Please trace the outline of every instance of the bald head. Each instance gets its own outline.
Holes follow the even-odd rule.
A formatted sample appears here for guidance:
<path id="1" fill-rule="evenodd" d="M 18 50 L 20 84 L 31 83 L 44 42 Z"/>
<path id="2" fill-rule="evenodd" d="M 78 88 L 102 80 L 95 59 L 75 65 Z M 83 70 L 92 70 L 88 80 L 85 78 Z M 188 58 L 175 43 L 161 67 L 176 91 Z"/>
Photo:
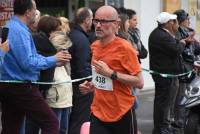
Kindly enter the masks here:
<path id="1" fill-rule="evenodd" d="M 113 7 L 109 6 L 103 6 L 99 8 L 98 8 L 95 14 L 95 16 L 103 16 L 103 18 L 106 18 L 112 20 L 117 20 L 118 18 L 118 13 L 117 12 Z"/>

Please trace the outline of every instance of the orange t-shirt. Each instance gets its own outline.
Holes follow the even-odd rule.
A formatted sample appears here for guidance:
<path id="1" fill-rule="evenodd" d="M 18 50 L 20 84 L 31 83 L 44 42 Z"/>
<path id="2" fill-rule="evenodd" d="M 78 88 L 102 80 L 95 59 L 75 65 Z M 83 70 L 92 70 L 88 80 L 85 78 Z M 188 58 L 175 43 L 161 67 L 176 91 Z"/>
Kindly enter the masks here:
<path id="1" fill-rule="evenodd" d="M 132 87 L 130 85 L 124 84 L 116 80 L 113 80 L 113 91 L 107 91 L 103 90 L 95 89 L 94 94 L 94 98 L 91 106 L 91 110 L 94 115 L 102 121 L 107 122 L 112 122 L 120 120 L 122 116 L 126 114 L 129 111 L 133 104 L 135 98 L 132 96 L 131 91 Z M 92 51 L 92 61 L 96 60 L 100 60 L 106 63 L 111 69 L 116 71 L 122 73 L 133 75 L 135 75 L 142 71 L 141 70 L 136 53 L 131 44 L 127 41 L 123 39 L 116 37 L 117 38 L 110 43 L 103 47 L 98 39 L 95 43 L 93 43 L 91 47 Z"/>

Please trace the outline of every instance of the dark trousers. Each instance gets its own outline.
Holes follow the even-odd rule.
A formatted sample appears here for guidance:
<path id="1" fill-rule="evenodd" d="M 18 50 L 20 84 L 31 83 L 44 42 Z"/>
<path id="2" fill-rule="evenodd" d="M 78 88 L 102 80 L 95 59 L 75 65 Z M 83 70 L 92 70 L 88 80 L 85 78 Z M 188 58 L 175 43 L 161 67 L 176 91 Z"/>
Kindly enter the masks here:
<path id="1" fill-rule="evenodd" d="M 0 83 L 0 100 L 2 103 L 2 130 L 1 134 L 19 134 L 19 131 L 25 116 L 25 114 L 27 118 L 29 118 L 35 122 L 42 130 L 42 134 L 58 134 L 59 127 L 58 125 L 58 121 L 55 115 L 43 98 L 40 93 L 37 86 L 36 85 L 26 84 L 10 84 Z"/>
<path id="2" fill-rule="evenodd" d="M 58 120 L 59 120 L 59 134 L 68 134 L 69 118 L 71 111 L 71 107 L 66 107 L 68 108 L 52 108 L 52 109 L 56 115 Z M 31 120 L 30 119 L 26 119 L 25 124 L 25 134 L 39 134 L 39 130 L 40 130 L 39 126 Z"/>
<path id="3" fill-rule="evenodd" d="M 90 108 L 93 98 L 93 93 L 91 93 L 84 95 L 81 94 L 79 89 L 78 85 L 73 85 L 73 102 L 72 100 L 73 104 L 72 111 L 70 116 L 69 125 L 69 134 L 80 134 L 80 129 L 83 123 L 89 121 L 90 119 Z"/>
<path id="4" fill-rule="evenodd" d="M 137 117 L 135 109 L 132 109 L 132 114 L 133 122 L 134 134 L 137 134 L 138 132 L 138 126 L 137 121 Z"/>
<path id="5" fill-rule="evenodd" d="M 170 112 L 172 107 L 174 106 L 176 94 L 178 89 L 178 79 L 176 78 L 164 78 L 160 76 L 156 75 L 153 75 L 153 79 L 155 83 L 155 89 L 154 108 L 154 114 L 153 112 L 154 125 L 153 134 L 171 134 L 170 130 L 171 124 L 170 118 L 171 114 Z"/>
<path id="6" fill-rule="evenodd" d="M 90 133 L 91 134 L 123 134 L 121 133 L 126 134 L 132 134 L 134 133 L 133 126 L 133 117 L 132 110 L 131 110 L 125 114 L 119 121 L 113 122 L 104 122 L 100 120 L 96 117 L 93 115 L 91 116 Z"/>
<path id="7" fill-rule="evenodd" d="M 40 129 L 38 125 L 34 122 L 31 120 L 26 118 L 25 125 L 25 134 L 39 134 Z"/>
<path id="8" fill-rule="evenodd" d="M 174 112 L 175 114 L 175 119 L 176 127 L 183 129 L 184 129 L 186 121 L 187 110 L 186 109 L 184 106 L 180 106 L 181 100 L 184 95 L 185 95 L 185 91 L 188 84 L 189 83 L 180 83 L 179 86 L 178 94 L 177 94 L 175 106 Z"/>

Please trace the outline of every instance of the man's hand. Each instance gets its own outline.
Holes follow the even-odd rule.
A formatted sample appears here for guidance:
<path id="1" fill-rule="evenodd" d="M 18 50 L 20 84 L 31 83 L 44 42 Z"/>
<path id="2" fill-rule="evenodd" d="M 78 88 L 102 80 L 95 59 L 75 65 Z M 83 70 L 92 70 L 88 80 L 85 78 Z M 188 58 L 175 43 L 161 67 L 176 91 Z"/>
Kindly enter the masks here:
<path id="1" fill-rule="evenodd" d="M 109 77 L 111 77 L 111 75 L 113 72 L 113 70 L 109 68 L 109 67 L 105 62 L 101 61 L 94 61 L 94 64 L 93 64 L 95 68 L 96 72 L 102 75 Z"/>
<path id="2" fill-rule="evenodd" d="M 69 62 L 71 58 L 71 54 L 67 53 L 69 52 L 59 51 L 61 52 L 56 53 L 55 58 L 56 56 L 57 63 L 56 64 L 57 66 L 61 66 L 65 64 L 67 63 L 65 62 Z"/>
<path id="3" fill-rule="evenodd" d="M 3 52 L 7 53 L 9 51 L 9 47 L 8 40 L 3 43 L 0 43 L 0 48 Z"/>
<path id="4" fill-rule="evenodd" d="M 80 92 L 85 95 L 86 94 L 90 92 L 94 91 L 94 86 L 91 82 L 85 81 L 85 82 L 79 85 Z"/>

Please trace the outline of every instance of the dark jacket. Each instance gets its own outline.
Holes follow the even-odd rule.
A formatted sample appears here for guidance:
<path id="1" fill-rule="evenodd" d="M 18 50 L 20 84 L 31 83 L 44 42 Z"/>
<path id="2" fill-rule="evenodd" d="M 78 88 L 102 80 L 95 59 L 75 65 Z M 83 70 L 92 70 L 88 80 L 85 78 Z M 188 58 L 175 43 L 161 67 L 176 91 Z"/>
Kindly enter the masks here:
<path id="1" fill-rule="evenodd" d="M 69 38 L 70 38 L 72 42 L 72 46 L 69 50 L 70 54 L 71 54 L 72 58 L 70 61 L 71 69 L 71 78 L 74 79 L 90 76 L 91 74 L 91 55 L 90 44 L 87 33 L 83 31 L 83 29 L 78 25 L 73 25 L 69 34 Z M 73 85 L 75 84 L 77 85 L 83 82 L 81 81 L 82 82 L 73 83 Z"/>
<path id="2" fill-rule="evenodd" d="M 148 53 L 147 49 L 146 49 L 141 40 L 140 33 L 139 29 L 137 28 L 133 29 L 129 29 L 129 31 L 128 31 L 132 39 L 131 39 L 134 43 L 135 47 L 139 53 L 138 58 L 140 63 L 141 63 L 140 59 L 145 59 L 147 57 Z"/>
<path id="3" fill-rule="evenodd" d="M 194 56 L 194 60 L 198 58 L 196 56 L 200 54 L 200 45 L 195 43 L 192 43 L 188 44 L 185 48 L 183 54 L 182 52 L 183 58 L 186 50 L 186 53 L 189 49 L 190 51 L 193 55 Z M 189 32 L 194 32 L 194 30 L 192 29 L 188 29 L 181 27 L 180 26 L 176 35 L 176 38 L 179 39 L 183 39 L 188 37 L 189 36 Z"/>
<path id="4" fill-rule="evenodd" d="M 183 52 L 185 45 L 180 42 L 171 35 L 166 31 L 160 27 L 157 27 L 157 28 L 153 30 L 149 37 L 148 45 L 149 45 L 150 64 L 150 69 L 161 73 L 176 74 L 180 73 L 180 64 L 179 57 L 182 52 Z"/>
<path id="5" fill-rule="evenodd" d="M 186 48 L 185 46 L 184 50 L 180 56 L 180 63 L 181 69 L 181 73 L 185 73 L 189 71 L 193 70 L 194 66 L 193 65 L 195 60 L 198 60 L 198 56 L 200 53 L 200 45 L 195 43 L 187 43 Z M 176 38 L 180 40 L 181 39 L 187 38 L 188 37 L 190 32 L 194 32 L 194 30 L 192 29 L 185 28 L 180 26 L 177 33 L 176 34 Z M 179 78 L 179 81 L 182 82 L 187 83 L 191 81 L 194 77 L 194 75 L 189 75 L 192 76 L 188 78 L 188 76 L 182 77 Z"/>
<path id="6" fill-rule="evenodd" d="M 57 51 L 56 50 L 53 45 L 49 40 L 47 36 L 46 37 L 45 33 L 39 32 L 41 33 L 37 33 L 33 35 L 34 42 L 38 53 L 42 55 L 43 56 L 48 57 L 46 56 L 51 56 L 55 55 Z M 55 67 L 51 68 L 48 68 L 50 69 L 40 71 L 40 74 L 39 81 L 44 82 L 52 82 L 54 77 L 54 75 Z M 50 85 L 39 85 L 39 87 L 40 91 L 44 90 L 44 91 L 49 89 L 52 86 Z"/>

